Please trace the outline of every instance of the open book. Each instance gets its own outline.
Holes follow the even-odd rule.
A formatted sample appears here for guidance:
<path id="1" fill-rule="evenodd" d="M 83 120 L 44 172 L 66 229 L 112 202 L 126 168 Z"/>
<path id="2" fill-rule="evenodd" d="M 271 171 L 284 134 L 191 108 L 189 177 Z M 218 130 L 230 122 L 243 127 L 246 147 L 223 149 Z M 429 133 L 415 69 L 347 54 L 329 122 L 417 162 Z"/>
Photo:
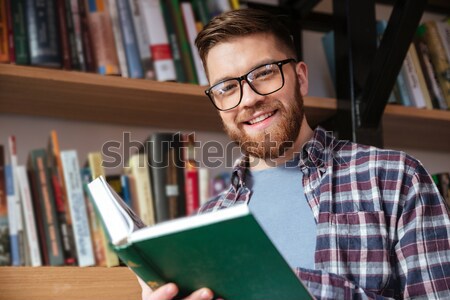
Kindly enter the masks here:
<path id="1" fill-rule="evenodd" d="M 94 203 L 101 217 L 114 249 L 121 259 L 141 278 L 153 289 L 169 282 L 175 282 L 180 290 L 180 296 L 186 296 L 198 288 L 207 287 L 213 290 L 215 297 L 221 297 L 225 299 L 311 299 L 310 294 L 268 238 L 245 204 L 218 211 L 164 222 L 147 228 L 136 214 L 125 204 L 106 182 L 103 177 L 99 177 L 88 185 Z"/>

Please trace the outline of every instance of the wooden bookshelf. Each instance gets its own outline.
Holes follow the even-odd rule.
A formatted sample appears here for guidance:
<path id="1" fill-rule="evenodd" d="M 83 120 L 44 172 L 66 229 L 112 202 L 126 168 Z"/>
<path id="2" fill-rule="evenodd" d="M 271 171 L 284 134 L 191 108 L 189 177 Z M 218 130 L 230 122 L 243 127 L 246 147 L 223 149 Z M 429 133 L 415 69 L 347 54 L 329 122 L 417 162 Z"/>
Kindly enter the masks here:
<path id="1" fill-rule="evenodd" d="M 222 126 L 216 111 L 203 93 L 204 88 L 196 85 L 102 76 L 95 74 L 0 64 L 0 113 L 50 117 L 73 120 L 101 122 L 116 124 L 149 126 L 168 129 L 222 132 Z M 450 111 L 419 109 L 388 104 L 383 119 L 385 146 L 389 148 L 412 148 L 446 152 L 450 151 Z M 336 100 L 330 98 L 306 97 L 304 101 L 308 120 L 313 127 L 336 114 Z"/>
<path id="2" fill-rule="evenodd" d="M 38 299 L 55 300 L 89 299 L 102 300 L 134 300 L 141 299 L 141 289 L 136 277 L 132 271 L 125 267 L 103 268 L 105 267 L 89 267 L 85 268 L 77 267 L 0 267 L 0 299 L 17 300 L 21 300 L 25 299 L 30 300 Z"/>

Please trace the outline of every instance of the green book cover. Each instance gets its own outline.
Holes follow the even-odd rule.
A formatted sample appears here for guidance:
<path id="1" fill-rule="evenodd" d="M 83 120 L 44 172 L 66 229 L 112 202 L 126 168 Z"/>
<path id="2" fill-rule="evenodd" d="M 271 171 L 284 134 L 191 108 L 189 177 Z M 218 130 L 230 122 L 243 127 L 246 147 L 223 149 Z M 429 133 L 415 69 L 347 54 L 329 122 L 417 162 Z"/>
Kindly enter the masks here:
<path id="1" fill-rule="evenodd" d="M 180 290 L 180 296 L 185 296 L 202 287 L 208 287 L 213 290 L 216 298 L 232 299 L 312 299 L 309 293 L 264 232 L 245 204 L 206 214 L 177 219 L 146 227 L 109 186 L 102 176 L 89 184 L 89 190 L 104 222 L 116 252 L 127 265 L 152 288 L 156 288 L 167 282 L 175 282 Z"/>
<path id="2" fill-rule="evenodd" d="M 16 64 L 21 65 L 30 65 L 30 59 L 28 46 L 28 38 L 26 29 L 25 6 L 25 0 L 15 0 L 11 2 L 11 8 L 13 19 L 13 31 L 15 50 L 16 60 Z"/>

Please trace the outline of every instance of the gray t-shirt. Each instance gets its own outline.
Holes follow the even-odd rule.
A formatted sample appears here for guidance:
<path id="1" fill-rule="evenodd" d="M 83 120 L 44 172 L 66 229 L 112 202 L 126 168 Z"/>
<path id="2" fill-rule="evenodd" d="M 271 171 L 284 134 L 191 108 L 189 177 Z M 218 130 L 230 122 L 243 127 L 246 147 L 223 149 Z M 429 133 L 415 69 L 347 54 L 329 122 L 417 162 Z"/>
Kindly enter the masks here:
<path id="1" fill-rule="evenodd" d="M 316 240 L 316 226 L 311 209 L 308 204 L 304 194 L 302 182 L 302 174 L 298 165 L 298 158 L 280 166 L 264 170 L 251 172 L 250 181 L 248 184 L 252 191 L 252 196 L 249 202 L 249 207 L 252 212 L 274 244 L 292 268 L 299 267 L 314 269 L 314 255 Z"/>

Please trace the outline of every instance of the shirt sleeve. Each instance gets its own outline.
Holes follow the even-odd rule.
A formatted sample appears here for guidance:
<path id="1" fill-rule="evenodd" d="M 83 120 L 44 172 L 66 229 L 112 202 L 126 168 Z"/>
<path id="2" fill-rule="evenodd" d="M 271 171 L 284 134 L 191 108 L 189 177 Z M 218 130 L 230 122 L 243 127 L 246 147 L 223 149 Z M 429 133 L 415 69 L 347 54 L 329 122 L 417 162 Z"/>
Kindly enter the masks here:
<path id="1" fill-rule="evenodd" d="M 403 191 L 398 204 L 398 217 L 394 228 L 397 239 L 393 246 L 391 263 L 397 272 L 389 277 L 399 289 L 398 299 L 450 299 L 450 223 L 448 211 L 443 200 L 431 178 L 420 163 L 403 182 Z M 357 285 L 347 278 L 321 270 L 312 270 L 297 268 L 295 272 L 316 299 L 388 299 L 370 291 L 365 290 Z"/>

